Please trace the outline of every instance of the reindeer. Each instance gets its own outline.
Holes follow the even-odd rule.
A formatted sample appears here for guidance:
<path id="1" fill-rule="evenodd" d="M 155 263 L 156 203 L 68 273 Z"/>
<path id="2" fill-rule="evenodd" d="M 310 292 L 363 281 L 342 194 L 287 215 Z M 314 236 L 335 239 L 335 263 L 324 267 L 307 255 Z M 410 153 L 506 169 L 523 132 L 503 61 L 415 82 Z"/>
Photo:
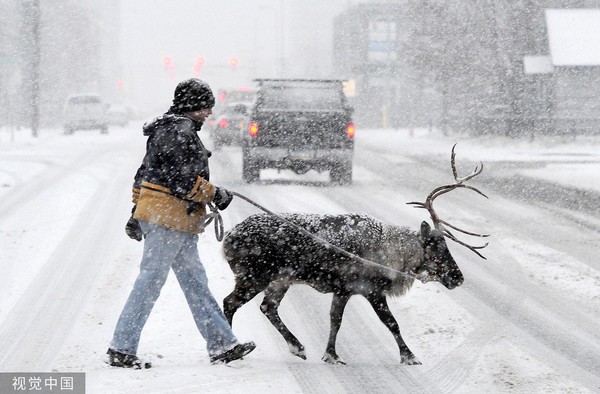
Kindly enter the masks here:
<path id="1" fill-rule="evenodd" d="M 398 324 L 388 307 L 386 296 L 398 296 L 407 292 L 416 278 L 422 282 L 437 281 L 452 290 L 464 282 L 462 273 L 448 250 L 445 237 L 466 247 L 485 259 L 478 251 L 488 245 L 472 246 L 457 239 L 448 228 L 473 236 L 485 237 L 489 235 L 464 231 L 439 218 L 433 207 L 433 201 L 441 195 L 458 188 L 466 188 L 486 197 L 481 191 L 463 183 L 483 172 L 482 162 L 467 176 L 459 178 L 456 171 L 454 146 L 450 157 L 455 183 L 435 188 L 424 201 L 407 203 L 429 211 L 434 227 L 423 221 L 418 232 L 406 228 L 387 224 L 365 214 L 318 215 L 314 214 L 285 214 L 278 216 L 263 214 L 252 215 L 236 226 L 225 236 L 223 247 L 224 254 L 235 276 L 235 289 L 224 299 L 223 312 L 231 325 L 236 311 L 263 290 L 264 298 L 260 306 L 262 312 L 285 339 L 292 354 L 306 360 L 305 348 L 282 321 L 278 313 L 278 307 L 290 286 L 297 283 L 307 284 L 322 293 L 333 293 L 330 314 L 330 333 L 323 361 L 333 364 L 345 364 L 336 351 L 336 339 L 341 323 L 344 309 L 351 296 L 359 294 L 366 298 L 382 322 L 392 333 L 399 348 L 401 364 L 412 365 L 421 364 L 402 338 Z"/>

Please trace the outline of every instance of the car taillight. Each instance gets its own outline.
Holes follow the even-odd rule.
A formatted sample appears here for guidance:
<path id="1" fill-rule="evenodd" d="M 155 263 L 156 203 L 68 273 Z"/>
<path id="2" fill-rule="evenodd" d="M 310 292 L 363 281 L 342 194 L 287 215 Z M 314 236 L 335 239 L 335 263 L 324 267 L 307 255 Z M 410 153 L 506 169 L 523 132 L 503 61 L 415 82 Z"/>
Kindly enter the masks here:
<path id="1" fill-rule="evenodd" d="M 223 118 L 221 118 L 218 123 L 218 126 L 221 128 L 226 128 L 228 127 L 228 123 L 227 119 Z"/>
<path id="2" fill-rule="evenodd" d="M 353 123 L 349 123 L 346 128 L 346 133 L 347 137 L 352 139 L 354 137 L 355 133 L 355 127 Z"/>
<path id="3" fill-rule="evenodd" d="M 259 129 L 259 124 L 256 122 L 250 122 L 248 126 L 248 132 L 251 137 L 255 137 L 258 135 Z"/>

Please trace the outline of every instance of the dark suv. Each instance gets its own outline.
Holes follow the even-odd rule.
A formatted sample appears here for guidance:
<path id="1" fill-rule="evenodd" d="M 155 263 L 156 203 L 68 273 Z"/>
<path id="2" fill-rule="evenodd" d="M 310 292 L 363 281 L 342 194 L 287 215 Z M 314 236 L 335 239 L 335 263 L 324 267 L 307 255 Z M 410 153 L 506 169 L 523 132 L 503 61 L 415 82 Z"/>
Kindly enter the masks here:
<path id="1" fill-rule="evenodd" d="M 245 129 L 245 117 L 247 114 L 247 108 L 250 103 L 236 102 L 226 104 L 222 107 L 222 111 L 217 115 L 210 131 L 210 135 L 213 142 L 213 145 L 216 150 L 220 149 L 224 145 L 240 145 L 242 134 Z"/>
<path id="2" fill-rule="evenodd" d="M 242 142 L 243 179 L 247 182 L 259 180 L 261 168 L 292 169 L 296 174 L 303 174 L 312 169 L 320 172 L 329 170 L 331 181 L 342 184 L 352 183 L 352 163 L 355 129 L 351 118 L 352 110 L 346 101 L 341 80 L 267 79 L 257 79 L 258 89 L 250 111 L 245 133 Z"/>

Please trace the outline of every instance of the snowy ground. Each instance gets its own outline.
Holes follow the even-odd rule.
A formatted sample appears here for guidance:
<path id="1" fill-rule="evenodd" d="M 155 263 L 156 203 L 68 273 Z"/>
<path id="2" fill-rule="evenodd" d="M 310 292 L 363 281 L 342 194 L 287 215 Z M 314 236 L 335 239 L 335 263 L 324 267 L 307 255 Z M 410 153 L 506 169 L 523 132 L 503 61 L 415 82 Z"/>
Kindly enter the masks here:
<path id="1" fill-rule="evenodd" d="M 277 211 L 325 213 L 363 211 L 389 222 L 416 228 L 426 214 L 403 203 L 423 199 L 432 188 L 452 180 L 449 164 L 450 147 L 456 141 L 459 172 L 469 172 L 479 160 L 486 166 L 482 175 L 472 182 L 490 195 L 490 201 L 468 193 L 440 197 L 440 210 L 453 224 L 493 234 L 484 261 L 462 247 L 450 246 L 465 275 L 465 285 L 451 292 L 436 284 L 416 284 L 407 296 L 389 301 L 407 342 L 424 365 L 409 367 L 401 366 L 394 341 L 365 301 L 357 297 L 348 305 L 337 348 L 347 366 L 329 366 L 320 361 L 328 333 L 328 303 L 331 298 L 302 285 L 292 289 L 281 306 L 282 317 L 307 348 L 308 361 L 290 356 L 282 339 L 258 310 L 258 302 L 250 302 L 235 315 L 234 330 L 241 340 L 254 340 L 259 348 L 245 359 L 227 366 L 211 366 L 175 278 L 170 277 L 143 333 L 139 356 L 153 361 L 154 369 L 138 371 L 112 369 L 102 362 L 115 322 L 135 277 L 142 245 L 128 239 L 122 230 L 130 209 L 130 182 L 143 153 L 144 141 L 138 124 L 125 128 L 115 128 L 107 137 L 91 131 L 64 137 L 59 130 L 42 130 L 39 139 L 33 139 L 25 129 L 13 133 L 0 128 L 0 354 L 0 371 L 86 371 L 87 393 L 251 393 L 340 392 L 575 393 L 600 392 L 600 265 L 598 261 L 600 218 L 595 208 L 572 209 L 557 199 L 574 194 L 594 205 L 600 191 L 600 137 L 538 139 L 532 142 L 496 137 L 445 136 L 418 130 L 358 130 L 353 186 L 328 187 L 328 175 L 312 173 L 301 176 L 286 172 L 263 171 L 263 181 L 250 186 L 241 181 L 239 148 L 231 147 L 215 153 L 211 162 L 214 182 L 240 192 Z M 199 247 L 216 299 L 221 300 L 232 289 L 233 279 L 211 230 L 201 237 Z M 236 200 L 223 216 L 228 229 L 256 210 Z M 541 193 L 518 194 L 538 184 L 553 192 L 542 201 Z M 521 181 L 509 190 L 506 179 Z"/>

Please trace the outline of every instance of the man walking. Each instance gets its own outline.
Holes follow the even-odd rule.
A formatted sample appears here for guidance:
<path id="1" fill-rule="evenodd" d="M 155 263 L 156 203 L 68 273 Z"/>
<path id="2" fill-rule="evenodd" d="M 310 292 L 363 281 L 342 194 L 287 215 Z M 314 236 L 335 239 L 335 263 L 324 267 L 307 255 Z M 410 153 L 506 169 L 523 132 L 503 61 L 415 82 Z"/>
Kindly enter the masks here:
<path id="1" fill-rule="evenodd" d="M 220 211 L 226 209 L 233 197 L 230 192 L 209 182 L 209 172 L 208 159 L 211 154 L 204 146 L 198 135 L 204 121 L 212 112 L 215 101 L 209 85 L 198 79 L 187 79 L 176 87 L 172 106 L 165 114 L 144 125 L 143 132 L 148 137 L 145 157 L 135 176 L 133 191 L 134 210 L 126 226 L 127 235 L 139 241 L 144 240 L 144 248 L 140 271 L 118 321 L 108 352 L 110 366 L 132 368 L 150 367 L 149 362 L 143 365 L 136 354 L 142 330 L 166 280 L 170 269 L 174 272 L 184 294 L 198 329 L 206 341 L 211 363 L 226 363 L 241 358 L 256 348 L 253 342 L 239 343 L 209 288 L 206 274 L 198 253 L 197 242 L 208 203 L 215 204 Z"/>

